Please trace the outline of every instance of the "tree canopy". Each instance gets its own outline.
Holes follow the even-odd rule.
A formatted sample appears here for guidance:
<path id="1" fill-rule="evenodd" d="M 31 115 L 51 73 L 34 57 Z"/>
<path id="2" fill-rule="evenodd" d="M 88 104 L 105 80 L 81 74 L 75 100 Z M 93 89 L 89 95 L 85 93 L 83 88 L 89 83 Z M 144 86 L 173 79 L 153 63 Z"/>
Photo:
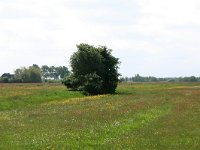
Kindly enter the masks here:
<path id="1" fill-rule="evenodd" d="M 91 45 L 85 44 L 79 44 L 81 45 L 77 45 L 77 47 L 78 51 L 73 54 L 70 59 L 70 62 L 72 70 L 72 74 L 66 78 L 66 79 L 63 83 L 69 88 L 73 89 L 74 90 L 80 90 L 84 92 L 85 94 L 89 94 L 92 95 L 97 94 L 114 93 L 117 86 L 119 73 L 118 74 L 118 69 L 119 59 L 114 57 L 111 53 L 113 51 L 105 46 L 101 46 L 95 47 Z"/>
<path id="2" fill-rule="evenodd" d="M 0 77 L 0 83 L 27 83 L 32 82 L 30 83 L 45 82 L 59 82 L 64 78 L 70 74 L 67 67 L 63 66 L 57 66 L 59 67 L 43 65 L 41 68 L 36 64 L 31 65 L 33 66 L 17 68 L 14 73 L 15 74 L 5 73 Z"/>
<path id="3" fill-rule="evenodd" d="M 69 75 L 69 72 L 67 67 L 63 66 L 57 66 L 59 67 L 51 66 L 44 65 L 41 67 L 42 73 L 42 77 L 45 79 L 51 79 L 51 78 L 55 80 L 59 79 L 63 79 L 65 76 Z"/>
<path id="4" fill-rule="evenodd" d="M 35 64 L 32 64 L 34 65 L 27 67 L 29 68 L 24 67 L 16 69 L 15 72 L 15 77 L 17 80 L 21 80 L 21 82 L 42 82 L 41 75 L 41 70 L 39 66 Z"/>

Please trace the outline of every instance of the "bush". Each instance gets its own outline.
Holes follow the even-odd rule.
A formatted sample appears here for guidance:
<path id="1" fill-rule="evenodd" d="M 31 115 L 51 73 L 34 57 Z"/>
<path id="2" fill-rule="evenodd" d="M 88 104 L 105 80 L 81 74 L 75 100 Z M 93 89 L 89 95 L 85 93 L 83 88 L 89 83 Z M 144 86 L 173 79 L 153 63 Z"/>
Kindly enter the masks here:
<path id="1" fill-rule="evenodd" d="M 118 75 L 118 66 L 119 62 L 118 58 L 116 58 L 110 53 L 113 51 L 104 46 L 95 47 L 87 44 L 79 44 L 81 45 L 77 45 L 78 51 L 74 53 L 71 57 L 70 61 L 72 69 L 72 74 L 63 81 L 64 84 L 69 88 L 73 90 L 80 90 L 84 92 L 86 94 L 90 94 L 92 95 L 99 94 L 114 93 L 117 86 L 119 73 Z"/>
<path id="2" fill-rule="evenodd" d="M 3 77 L 2 81 L 4 82 L 2 83 L 8 83 L 9 81 L 8 77 Z"/>
<path id="3" fill-rule="evenodd" d="M 95 73 L 93 74 L 89 74 L 85 75 L 85 78 L 82 89 L 80 90 L 82 90 L 84 94 L 89 95 L 95 95 L 103 92 L 102 89 L 102 84 L 103 82 L 100 76 L 99 76 Z"/>
<path id="4" fill-rule="evenodd" d="M 62 82 L 64 85 L 73 90 L 78 90 L 81 88 L 79 87 L 81 84 L 81 79 L 79 78 L 77 78 L 73 75 L 69 75 L 71 76 L 67 76 Z"/>

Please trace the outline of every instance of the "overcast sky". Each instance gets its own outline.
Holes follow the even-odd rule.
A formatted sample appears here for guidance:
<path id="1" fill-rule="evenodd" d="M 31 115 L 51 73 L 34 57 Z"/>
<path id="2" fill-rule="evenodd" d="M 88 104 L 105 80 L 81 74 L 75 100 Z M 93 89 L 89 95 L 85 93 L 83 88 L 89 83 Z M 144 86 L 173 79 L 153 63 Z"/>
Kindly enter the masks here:
<path id="1" fill-rule="evenodd" d="M 0 0 L 0 74 L 7 72 L 13 73 L 14 70 L 22 66 L 29 66 L 33 64 L 44 65 L 65 66 L 69 67 L 69 58 L 76 50 L 76 44 L 85 43 L 97 46 L 104 45 L 113 50 L 113 55 L 119 58 L 121 62 L 120 69 L 120 73 L 124 76 L 133 76 L 138 73 L 144 76 L 168 77 L 181 76 L 192 76 L 190 75 L 200 76 L 200 1 L 196 0 L 83 0 Z"/>

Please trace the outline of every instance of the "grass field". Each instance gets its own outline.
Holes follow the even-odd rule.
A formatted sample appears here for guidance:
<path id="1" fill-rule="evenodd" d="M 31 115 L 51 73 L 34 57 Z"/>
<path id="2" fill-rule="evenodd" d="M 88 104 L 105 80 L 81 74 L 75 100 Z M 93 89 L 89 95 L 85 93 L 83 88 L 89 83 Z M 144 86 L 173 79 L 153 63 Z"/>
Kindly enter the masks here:
<path id="1" fill-rule="evenodd" d="M 103 95 L 87 97 L 77 92 L 67 91 L 64 86 L 56 84 L 0 84 L 0 149 L 4 150 L 15 149 L 106 149 L 131 149 L 148 150 L 155 149 L 159 150 L 164 149 L 191 150 L 200 150 L 200 83 L 153 83 L 141 84 L 120 84 L 115 95 Z"/>

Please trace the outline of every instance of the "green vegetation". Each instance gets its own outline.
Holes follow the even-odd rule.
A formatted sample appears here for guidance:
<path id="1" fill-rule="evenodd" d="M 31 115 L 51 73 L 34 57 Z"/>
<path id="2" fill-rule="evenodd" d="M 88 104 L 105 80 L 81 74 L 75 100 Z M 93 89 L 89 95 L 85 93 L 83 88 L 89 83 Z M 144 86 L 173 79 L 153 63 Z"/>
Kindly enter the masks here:
<path id="1" fill-rule="evenodd" d="M 0 84 L 0 110 L 4 110 L 21 109 L 29 107 L 33 107 L 33 106 L 52 101 L 58 101 L 69 98 L 78 97 L 83 97 L 83 95 L 77 92 L 73 92 L 67 91 L 67 89 L 59 84 L 51 84 L 34 83 L 30 84 Z"/>
<path id="2" fill-rule="evenodd" d="M 67 67 L 63 66 L 57 66 L 59 67 L 51 66 L 43 65 L 41 68 L 42 73 L 42 77 L 46 80 L 50 79 L 59 80 L 57 79 L 62 79 L 70 73 Z"/>
<path id="3" fill-rule="evenodd" d="M 36 82 L 34 83 L 41 82 L 42 82 L 41 75 L 42 73 L 40 67 L 38 65 L 34 64 L 34 65 L 27 67 L 29 68 L 24 67 L 16 69 L 15 71 L 15 75 L 14 75 L 17 81 L 26 82 L 24 83 L 32 82 Z"/>
<path id="4" fill-rule="evenodd" d="M 0 83 L 38 83 L 42 82 L 57 83 L 61 82 L 62 79 L 69 75 L 70 72 L 69 72 L 67 67 L 63 66 L 59 66 L 59 67 L 43 65 L 41 68 L 36 64 L 31 65 L 33 66 L 26 67 L 22 67 L 15 70 L 15 74 L 5 73 L 0 77 Z"/>
<path id="5" fill-rule="evenodd" d="M 78 90 L 83 91 L 84 94 L 90 95 L 103 94 L 110 93 L 114 93 L 117 86 L 119 73 L 118 75 L 118 66 L 119 62 L 118 58 L 116 58 L 111 54 L 112 50 L 104 46 L 95 47 L 87 44 L 79 44 L 81 45 L 77 45 L 78 51 L 74 53 L 71 57 L 70 61 L 72 69 L 72 74 L 63 82 L 67 87 L 72 89 L 74 90 Z"/>
<path id="6" fill-rule="evenodd" d="M 145 77 L 141 76 L 138 74 L 137 74 L 133 77 L 121 77 L 120 80 L 122 82 L 200 82 L 200 77 L 191 76 L 189 77 L 172 77 L 158 78 L 151 76 Z"/>
<path id="7" fill-rule="evenodd" d="M 196 83 L 167 83 L 163 84 L 159 83 L 119 84 L 115 95 L 110 95 L 86 96 L 82 95 L 78 92 L 68 91 L 60 84 L 41 84 L 0 84 L 0 149 L 92 149 L 158 149 L 175 149 L 179 150 L 200 149 L 200 132 L 199 128 L 200 118 L 200 84 Z"/>

